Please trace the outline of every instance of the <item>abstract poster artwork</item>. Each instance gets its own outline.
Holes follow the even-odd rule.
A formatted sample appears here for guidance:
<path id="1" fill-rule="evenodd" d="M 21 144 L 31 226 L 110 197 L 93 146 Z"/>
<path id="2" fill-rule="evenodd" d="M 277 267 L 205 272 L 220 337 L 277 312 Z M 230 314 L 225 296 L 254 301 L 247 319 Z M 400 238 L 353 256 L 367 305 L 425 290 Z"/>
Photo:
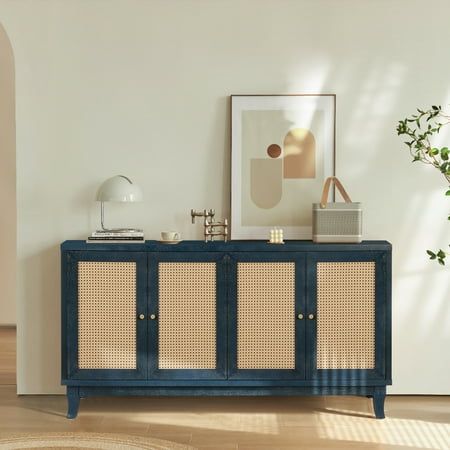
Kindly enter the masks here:
<path id="1" fill-rule="evenodd" d="M 324 181 L 329 176 L 334 175 L 335 146 L 335 112 L 336 96 L 331 94 L 303 95 L 231 95 L 232 124 L 231 239 L 268 239 L 270 229 L 278 227 L 284 230 L 284 238 L 289 239 L 311 239 L 312 233 L 311 204 L 319 200 Z"/>

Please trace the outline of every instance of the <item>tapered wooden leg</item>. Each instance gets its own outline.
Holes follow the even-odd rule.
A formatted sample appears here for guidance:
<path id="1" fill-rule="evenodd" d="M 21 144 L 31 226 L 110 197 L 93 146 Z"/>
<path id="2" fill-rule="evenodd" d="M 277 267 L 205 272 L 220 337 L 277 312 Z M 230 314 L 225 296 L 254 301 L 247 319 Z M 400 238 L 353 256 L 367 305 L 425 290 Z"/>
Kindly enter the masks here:
<path id="1" fill-rule="evenodd" d="M 67 414 L 67 418 L 70 419 L 74 419 L 77 417 L 79 406 L 80 401 L 79 392 L 79 388 L 77 387 L 67 387 L 68 410 Z"/>
<path id="2" fill-rule="evenodd" d="M 373 400 L 373 406 L 376 418 L 381 419 L 385 418 L 384 407 L 385 398 L 386 394 L 386 387 L 377 387 L 374 389 Z"/>

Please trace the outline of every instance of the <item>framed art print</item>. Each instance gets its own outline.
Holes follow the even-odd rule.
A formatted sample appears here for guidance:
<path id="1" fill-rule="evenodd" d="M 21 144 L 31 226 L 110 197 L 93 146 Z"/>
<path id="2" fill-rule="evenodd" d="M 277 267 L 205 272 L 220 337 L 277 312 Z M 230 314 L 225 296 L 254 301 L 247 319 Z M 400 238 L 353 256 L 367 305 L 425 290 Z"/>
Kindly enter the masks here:
<path id="1" fill-rule="evenodd" d="M 277 227 L 284 229 L 284 239 L 312 239 L 312 203 L 319 201 L 324 182 L 327 177 L 334 175 L 335 157 L 335 114 L 336 96 L 332 94 L 301 94 L 297 95 L 231 95 L 232 156 L 231 193 L 231 239 L 268 239 L 270 229 Z"/>

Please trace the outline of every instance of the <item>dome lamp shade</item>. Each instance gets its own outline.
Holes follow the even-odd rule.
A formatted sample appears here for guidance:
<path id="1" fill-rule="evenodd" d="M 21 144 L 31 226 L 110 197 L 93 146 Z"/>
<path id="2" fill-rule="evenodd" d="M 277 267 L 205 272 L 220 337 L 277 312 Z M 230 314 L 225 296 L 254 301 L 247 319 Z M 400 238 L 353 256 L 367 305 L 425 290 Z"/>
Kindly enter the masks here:
<path id="1" fill-rule="evenodd" d="M 102 202 L 137 202 L 143 200 L 143 195 L 141 189 L 127 177 L 122 175 L 118 175 L 105 180 L 98 190 L 96 200 Z"/>
<path id="2" fill-rule="evenodd" d="M 104 202 L 138 202 L 143 201 L 143 195 L 141 189 L 127 177 L 123 175 L 117 175 L 104 181 L 97 191 L 96 200 L 101 202 L 101 232 L 124 232 L 143 231 L 141 230 L 137 230 L 133 228 L 119 228 L 109 229 L 104 226 Z"/>

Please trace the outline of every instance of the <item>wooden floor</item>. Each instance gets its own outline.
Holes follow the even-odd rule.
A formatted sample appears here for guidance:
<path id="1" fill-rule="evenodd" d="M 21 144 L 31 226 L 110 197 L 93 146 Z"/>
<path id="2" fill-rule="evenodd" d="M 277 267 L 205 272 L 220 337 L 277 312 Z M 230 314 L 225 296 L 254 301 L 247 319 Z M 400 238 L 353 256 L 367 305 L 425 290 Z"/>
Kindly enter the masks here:
<path id="1" fill-rule="evenodd" d="M 0 327 L 0 385 L 16 385 L 16 330 L 12 327 Z"/>
<path id="2" fill-rule="evenodd" d="M 0 386 L 0 432 L 86 431 L 122 433 L 156 437 L 191 445 L 200 449 L 268 450 L 333 449 L 375 449 L 379 450 L 450 449 L 450 397 L 404 396 L 389 396 L 386 403 L 387 418 L 383 420 L 373 419 L 371 401 L 365 398 L 347 397 L 261 398 L 114 398 L 81 400 L 79 417 L 72 421 L 65 419 L 66 403 L 64 396 L 17 396 L 14 385 Z M 14 379 L 14 373 L 7 373 L 6 367 L 13 366 L 9 344 L 12 333 L 0 330 L 0 365 L 4 380 Z"/>

